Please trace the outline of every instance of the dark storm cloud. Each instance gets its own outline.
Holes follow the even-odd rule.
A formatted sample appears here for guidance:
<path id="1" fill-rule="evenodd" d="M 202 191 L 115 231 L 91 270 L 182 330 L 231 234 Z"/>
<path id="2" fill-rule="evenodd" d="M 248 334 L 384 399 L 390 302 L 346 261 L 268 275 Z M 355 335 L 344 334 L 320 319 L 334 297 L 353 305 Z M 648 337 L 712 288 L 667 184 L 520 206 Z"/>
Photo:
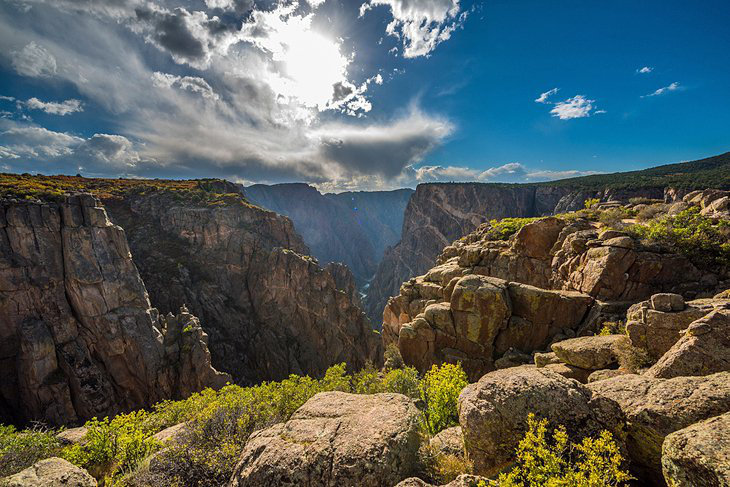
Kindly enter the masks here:
<path id="1" fill-rule="evenodd" d="M 189 29 L 185 19 L 191 15 L 186 10 L 179 8 L 170 13 L 164 12 L 154 11 L 146 7 L 140 7 L 135 9 L 136 16 L 140 20 L 151 24 L 153 31 L 152 37 L 156 40 L 159 45 L 172 53 L 181 57 L 194 60 L 203 58 L 205 54 L 205 50 L 202 42 L 194 36 Z"/>

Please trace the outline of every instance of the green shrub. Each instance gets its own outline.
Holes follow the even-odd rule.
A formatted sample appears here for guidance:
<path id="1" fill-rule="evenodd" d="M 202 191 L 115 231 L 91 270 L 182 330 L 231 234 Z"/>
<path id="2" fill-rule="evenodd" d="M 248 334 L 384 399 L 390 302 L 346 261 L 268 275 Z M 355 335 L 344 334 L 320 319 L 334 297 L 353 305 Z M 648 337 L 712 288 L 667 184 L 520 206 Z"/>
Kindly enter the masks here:
<path id="1" fill-rule="evenodd" d="M 487 233 L 487 237 L 492 240 L 507 240 L 521 229 L 525 225 L 539 219 L 540 218 L 535 217 L 533 218 L 504 218 L 500 220 L 493 219 L 489 222 L 490 228 Z"/>
<path id="2" fill-rule="evenodd" d="M 66 448 L 62 453 L 63 458 L 87 470 L 98 478 L 107 478 L 106 483 L 112 483 L 117 478 L 134 470 L 142 460 L 159 448 L 160 444 L 151 437 L 155 432 L 144 427 L 148 413 L 141 410 L 125 414 L 118 415 L 112 419 L 106 418 L 100 420 L 93 418 L 84 425 L 88 430 L 83 443 L 78 443 Z"/>
<path id="3" fill-rule="evenodd" d="M 40 460 L 56 455 L 60 449 L 60 443 L 56 436 L 56 432 L 42 427 L 37 427 L 19 432 L 12 426 L 0 425 L 0 478 L 12 475 L 30 466 Z"/>
<path id="4" fill-rule="evenodd" d="M 403 394 L 414 399 L 420 398 L 418 371 L 412 367 L 405 367 L 405 368 L 388 371 L 382 379 L 383 389 L 384 392 L 391 392 Z"/>
<path id="5" fill-rule="evenodd" d="M 626 334 L 626 328 L 625 323 L 621 322 L 616 322 L 608 321 L 603 323 L 599 335 L 603 336 L 610 335 L 622 334 Z"/>
<path id="6" fill-rule="evenodd" d="M 468 383 L 467 376 L 459 364 L 444 364 L 440 366 L 435 365 L 426 373 L 420 384 L 420 397 L 425 402 L 424 415 L 424 426 L 429 434 L 434 435 L 446 428 L 458 424 L 458 398 L 460 393 Z"/>
<path id="7" fill-rule="evenodd" d="M 603 430 L 597 438 L 586 437 L 579 443 L 569 443 L 565 428 L 560 426 L 553 431 L 551 442 L 547 436 L 547 419 L 538 420 L 531 413 L 528 417 L 528 430 L 516 449 L 517 462 L 512 470 L 499 476 L 499 487 L 596 487 L 624 485 L 633 478 L 621 467 L 624 462 L 619 449 L 610 432 Z"/>
<path id="8" fill-rule="evenodd" d="M 599 204 L 600 203 L 600 199 L 596 198 L 589 198 L 591 199 L 586 199 L 584 202 L 584 208 L 586 209 L 590 209 Z"/>
<path id="9" fill-rule="evenodd" d="M 730 264 L 730 222 L 723 220 L 718 221 L 702 216 L 699 207 L 693 206 L 675 215 L 667 215 L 644 224 L 631 225 L 628 230 L 636 236 L 652 243 L 658 244 L 672 251 L 686 255 L 693 263 L 705 268 L 720 266 L 726 266 Z"/>
<path id="10" fill-rule="evenodd" d="M 384 353 L 384 367 L 389 370 L 403 368 L 405 364 L 399 349 L 396 343 L 391 342 L 386 346 Z"/>

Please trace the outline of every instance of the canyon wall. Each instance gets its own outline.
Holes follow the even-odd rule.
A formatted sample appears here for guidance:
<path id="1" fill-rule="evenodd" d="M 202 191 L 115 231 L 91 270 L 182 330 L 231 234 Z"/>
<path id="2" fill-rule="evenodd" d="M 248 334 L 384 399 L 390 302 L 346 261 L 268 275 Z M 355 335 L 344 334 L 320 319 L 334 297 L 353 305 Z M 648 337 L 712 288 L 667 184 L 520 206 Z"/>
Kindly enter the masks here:
<path id="1" fill-rule="evenodd" d="M 322 194 L 314 187 L 301 183 L 270 185 L 258 184 L 244 188 L 245 196 L 254 204 L 288 217 L 293 221 L 295 229 L 317 259 L 324 265 L 331 262 L 341 262 L 348 266 L 360 287 L 372 277 L 386 248 L 399 240 L 405 207 L 412 190 L 407 189 L 394 191 L 372 192 L 352 192 L 336 194 Z"/>
<path id="2" fill-rule="evenodd" d="M 133 262 L 123 229 L 111 223 L 99 201 L 89 194 L 65 198 L 63 203 L 36 203 L 5 199 L 0 203 L 0 422 L 16 424 L 38 419 L 53 424 L 65 424 L 148 406 L 162 399 L 186 396 L 207 386 L 220 387 L 229 377 L 212 368 L 205 336 L 196 318 L 183 310 L 176 316 L 161 317 L 151 305 L 143 282 Z"/>
<path id="3" fill-rule="evenodd" d="M 140 194 L 131 192 L 104 200 L 111 218 L 126 230 L 133 256 L 153 302 L 163 313 L 175 309 L 184 303 L 199 318 L 210 337 L 209 343 L 214 367 L 231 374 L 237 382 L 248 383 L 281 379 L 292 373 L 320 375 L 332 364 L 345 362 L 354 370 L 364 366 L 367 361 L 379 362 L 381 346 L 366 317 L 356 303 L 352 278 L 346 268 L 323 269 L 309 255 L 309 251 L 289 219 L 249 204 L 239 197 L 225 204 L 198 204 L 188 201 L 181 202 L 174 192 L 154 191 Z M 235 185 L 216 190 L 229 194 L 238 190 Z"/>

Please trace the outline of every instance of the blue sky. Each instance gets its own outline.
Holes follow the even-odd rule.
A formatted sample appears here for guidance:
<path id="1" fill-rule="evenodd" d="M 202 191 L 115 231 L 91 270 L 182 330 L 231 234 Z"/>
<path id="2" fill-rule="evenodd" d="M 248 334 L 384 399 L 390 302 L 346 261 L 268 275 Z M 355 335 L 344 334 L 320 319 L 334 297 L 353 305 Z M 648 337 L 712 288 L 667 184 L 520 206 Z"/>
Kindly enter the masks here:
<path id="1" fill-rule="evenodd" d="M 0 96 L 0 167 L 3 171 L 83 174 L 88 176 L 223 177 L 242 182 L 309 181 L 324 190 L 396 188 L 437 180 L 534 181 L 591 173 L 634 169 L 664 163 L 701 158 L 730 150 L 730 1 L 599 1 L 321 0 L 280 1 L 228 0 L 0 0 Z"/>

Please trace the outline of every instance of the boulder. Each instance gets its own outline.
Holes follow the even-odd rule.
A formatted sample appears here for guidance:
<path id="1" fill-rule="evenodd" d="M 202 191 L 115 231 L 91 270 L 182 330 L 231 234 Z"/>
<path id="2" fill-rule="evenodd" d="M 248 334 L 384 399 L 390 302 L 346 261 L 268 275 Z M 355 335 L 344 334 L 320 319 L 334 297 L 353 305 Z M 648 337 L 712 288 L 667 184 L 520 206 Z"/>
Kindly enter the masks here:
<path id="1" fill-rule="evenodd" d="M 180 423 L 164 429 L 156 433 L 152 436 L 155 440 L 163 444 L 168 443 L 176 443 L 182 439 L 184 435 L 187 431 L 187 423 Z"/>
<path id="2" fill-rule="evenodd" d="M 597 395 L 614 401 L 620 406 L 626 417 L 628 434 L 627 445 L 635 475 L 646 483 L 660 485 L 662 476 L 661 457 L 662 444 L 667 435 L 708 418 L 730 411 L 730 371 L 702 377 L 679 377 L 671 379 L 660 379 L 632 374 L 628 374 L 596 382 L 589 383 L 587 387 Z"/>
<path id="3" fill-rule="evenodd" d="M 681 332 L 688 327 L 690 323 L 708 314 L 713 308 L 713 300 L 704 300 L 689 301 L 684 310 L 666 312 L 654 308 L 651 300 L 640 302 L 632 306 L 627 313 L 627 319 L 626 330 L 633 346 L 646 350 L 653 361 L 657 360 L 661 357 L 679 340 Z"/>
<path id="4" fill-rule="evenodd" d="M 63 430 L 59 432 L 56 436 L 59 441 L 64 445 L 68 445 L 80 443 L 85 442 L 85 438 L 88 431 L 86 427 L 82 426 L 80 427 L 72 428 Z"/>
<path id="5" fill-rule="evenodd" d="M 542 353 L 534 353 L 534 362 L 537 367 L 543 367 L 549 364 L 557 364 L 562 363 L 558 357 L 554 352 Z"/>
<path id="6" fill-rule="evenodd" d="M 662 467 L 665 480 L 669 486 L 730 486 L 730 412 L 695 424 L 675 432 L 667 436 L 662 447 Z"/>
<path id="7" fill-rule="evenodd" d="M 691 323 L 678 342 L 658 360 L 645 374 L 653 377 L 668 378 L 683 376 L 701 376 L 730 370 L 730 310 L 717 310 Z"/>
<path id="8" fill-rule="evenodd" d="M 390 487 L 412 474 L 417 465 L 419 442 L 419 412 L 410 399 L 403 395 L 388 393 L 369 395 L 358 395 L 339 392 L 326 392 L 317 394 L 296 411 L 288 421 L 254 433 L 247 442 L 229 484 L 230 487 L 258 486 L 265 487 L 311 485 L 326 487 L 363 485 Z"/>
<path id="9" fill-rule="evenodd" d="M 621 369 L 604 369 L 593 371 L 588 377 L 587 382 L 595 382 L 607 379 L 628 373 Z"/>
<path id="10" fill-rule="evenodd" d="M 589 389 L 575 381 L 566 378 L 545 368 L 536 368 L 532 366 L 523 366 L 491 372 L 463 390 L 459 399 L 459 415 L 467 456 L 473 461 L 475 473 L 490 476 L 507 466 L 514 460 L 515 449 L 527 430 L 527 417 L 530 412 L 541 418 L 548 418 L 551 427 L 564 424 L 569 435 L 574 439 L 597 434 L 604 429 L 612 430 L 623 422 L 621 410 L 612 401 L 594 397 Z"/>
<path id="11" fill-rule="evenodd" d="M 36 462 L 30 467 L 12 476 L 0 480 L 0 484 L 4 487 L 96 487 L 97 483 L 95 479 L 84 470 L 61 458 L 53 457 Z"/>
<path id="12" fill-rule="evenodd" d="M 440 432 L 429 441 L 429 445 L 433 453 L 459 456 L 464 456 L 464 443 L 462 430 L 460 426 L 455 426 L 446 429 Z"/>
<path id="13" fill-rule="evenodd" d="M 675 311 L 682 311 L 685 307 L 685 303 L 684 299 L 681 295 L 673 293 L 659 293 L 651 296 L 650 300 L 652 308 L 658 311 L 668 312 Z"/>
<path id="14" fill-rule="evenodd" d="M 561 361 L 569 365 L 583 369 L 596 370 L 607 368 L 618 363 L 619 349 L 629 346 L 629 339 L 624 335 L 600 335 L 575 338 L 553 343 L 551 347 L 553 351 Z"/>

